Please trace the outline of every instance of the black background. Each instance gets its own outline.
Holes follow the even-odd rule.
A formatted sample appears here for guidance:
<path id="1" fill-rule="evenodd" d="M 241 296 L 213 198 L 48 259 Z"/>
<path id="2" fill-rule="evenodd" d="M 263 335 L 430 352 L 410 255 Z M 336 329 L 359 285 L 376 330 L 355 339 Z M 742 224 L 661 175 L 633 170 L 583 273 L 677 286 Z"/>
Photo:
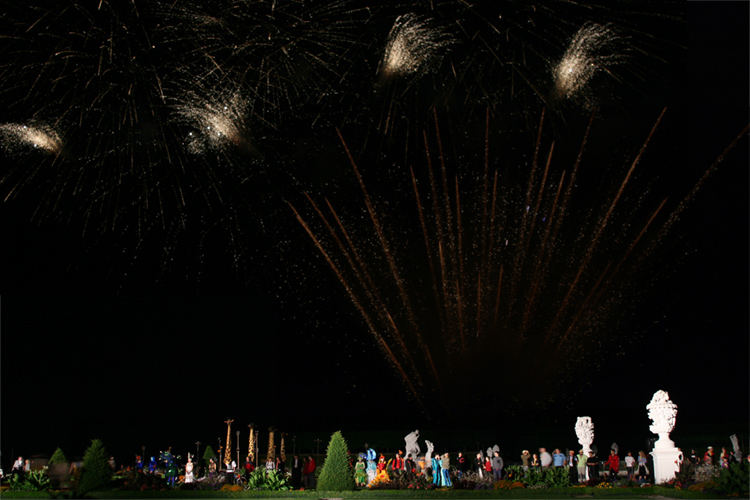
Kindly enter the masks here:
<path id="1" fill-rule="evenodd" d="M 147 253 L 142 264 L 117 260 L 119 238 L 104 234 L 93 240 L 60 221 L 29 221 L 33 193 L 0 206 L 2 312 L 2 461 L 6 467 L 14 454 L 51 453 L 59 444 L 69 456 L 81 455 L 90 438 L 99 437 L 122 460 L 146 446 L 150 451 L 170 445 L 186 452 L 195 440 L 213 444 L 225 433 L 222 421 L 232 415 L 243 427 L 252 421 L 300 435 L 299 448 L 311 448 L 313 435 L 325 438 L 331 431 L 394 430 L 393 436 L 380 438 L 379 447 L 394 449 L 400 445 L 399 437 L 416 427 L 429 429 L 447 446 L 473 446 L 472 438 L 450 435 L 453 430 L 500 442 L 514 456 L 519 448 L 572 445 L 574 416 L 587 413 L 595 419 L 600 447 L 615 439 L 627 446 L 643 446 L 648 434 L 645 406 L 654 390 L 664 388 L 681 408 L 673 438 L 697 446 L 728 445 L 728 434 L 739 431 L 747 441 L 748 423 L 748 146 L 745 138 L 699 193 L 661 255 L 666 271 L 638 304 L 638 312 L 613 335 L 636 337 L 634 344 L 610 353 L 580 381 L 586 390 L 544 408 L 447 422 L 438 415 L 420 415 L 369 340 L 365 328 L 310 244 L 298 234 L 290 237 L 298 253 L 278 252 L 274 231 L 249 230 L 244 271 L 240 274 L 220 259 L 208 262 L 200 272 L 181 272 L 181 261 L 165 271 Z M 641 138 L 663 105 L 669 104 L 662 142 L 649 163 L 664 169 L 665 177 L 687 189 L 748 121 L 748 8 L 745 3 L 687 3 L 687 60 L 673 65 L 661 88 L 638 108 L 621 114 L 617 127 L 636 129 Z M 309 159 L 315 166 L 305 174 L 311 184 L 324 182 L 329 164 L 346 162 L 338 148 L 324 160 Z M 298 231 L 288 212 L 278 208 L 260 216 L 266 224 Z M 275 193 L 278 180 L 270 175 L 253 188 L 253 195 Z M 475 389 L 501 391 L 508 380 L 493 381 L 490 373 Z M 278 187 L 279 199 L 298 188 Z M 336 147 L 335 133 L 328 127 L 328 141 Z M 266 268 L 285 271 L 275 277 Z M 705 442 L 720 435 L 725 442 Z"/>

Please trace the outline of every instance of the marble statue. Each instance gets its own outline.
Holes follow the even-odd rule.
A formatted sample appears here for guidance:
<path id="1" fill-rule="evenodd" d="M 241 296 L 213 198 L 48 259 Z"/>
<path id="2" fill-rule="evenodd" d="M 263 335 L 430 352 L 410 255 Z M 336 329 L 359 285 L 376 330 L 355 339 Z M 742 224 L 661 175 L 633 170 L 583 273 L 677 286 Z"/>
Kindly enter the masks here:
<path id="1" fill-rule="evenodd" d="M 576 422 L 575 429 L 579 444 L 581 444 L 585 455 L 588 456 L 591 451 L 591 444 L 593 443 L 594 435 L 594 425 L 590 417 L 586 416 L 582 417 L 578 417 Z"/>
<path id="2" fill-rule="evenodd" d="M 427 450 L 425 454 L 425 465 L 426 467 L 430 467 L 432 457 L 432 453 L 434 450 L 434 446 L 432 442 L 427 440 L 425 440 L 426 446 L 427 446 Z"/>
<path id="3" fill-rule="evenodd" d="M 734 434 L 730 436 L 730 440 L 733 446 L 735 459 L 737 462 L 741 462 L 742 455 L 737 434 Z"/>
<path id="4" fill-rule="evenodd" d="M 410 454 L 412 459 L 416 461 L 420 452 L 420 448 L 418 443 L 419 435 L 419 430 L 416 430 L 405 436 L 405 453 L 408 458 Z"/>
<path id="5" fill-rule="evenodd" d="M 654 478 L 656 484 L 664 483 L 674 478 L 679 469 L 679 459 L 681 453 L 669 436 L 675 425 L 677 412 L 677 405 L 670 400 L 667 391 L 659 390 L 654 394 L 650 403 L 646 406 L 649 419 L 653 422 L 649 429 L 652 433 L 658 434 L 659 438 L 654 444 L 654 449 L 650 452 L 654 461 Z"/>
<path id="6" fill-rule="evenodd" d="M 670 400 L 667 392 L 660 390 L 653 395 L 651 402 L 647 406 L 649 419 L 653 422 L 649 429 L 652 433 L 656 434 L 660 437 L 654 444 L 654 448 L 663 448 L 665 449 L 674 447 L 674 442 L 670 439 L 669 434 L 674 429 L 677 412 L 677 405 Z"/>

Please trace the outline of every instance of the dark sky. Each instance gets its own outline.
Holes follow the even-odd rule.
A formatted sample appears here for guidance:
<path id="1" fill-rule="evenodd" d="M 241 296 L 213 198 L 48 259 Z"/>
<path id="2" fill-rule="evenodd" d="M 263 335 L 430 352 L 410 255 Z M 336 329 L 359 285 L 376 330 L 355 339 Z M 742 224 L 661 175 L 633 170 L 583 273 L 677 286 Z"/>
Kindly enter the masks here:
<path id="1" fill-rule="evenodd" d="M 423 416 L 372 342 L 362 320 L 283 202 L 300 200 L 303 190 L 340 200 L 346 210 L 361 202 L 333 128 L 339 126 L 362 157 L 377 191 L 392 182 L 390 169 L 378 180 L 374 158 L 396 163 L 415 136 L 407 124 L 385 140 L 372 130 L 383 108 L 367 92 L 391 18 L 386 12 L 365 30 L 381 34 L 381 41 L 359 41 L 354 53 L 366 62 L 352 70 L 337 101 L 306 102 L 299 116 L 280 114 L 279 127 L 258 140 L 263 158 L 250 154 L 242 160 L 259 170 L 235 186 L 228 185 L 220 207 L 202 208 L 187 215 L 186 229 L 152 229 L 134 238 L 131 206 L 121 210 L 123 225 L 112 231 L 96 226 L 96 211 L 78 212 L 74 196 L 39 218 L 35 211 L 50 186 L 71 179 L 34 176 L 22 194 L 0 204 L 0 325 L 2 357 L 2 464 L 7 467 L 12 454 L 51 453 L 58 444 L 70 455 L 81 455 L 89 439 L 99 437 L 123 460 L 144 445 L 151 450 L 172 445 L 184 451 L 196 440 L 215 444 L 226 417 L 235 417 L 243 430 L 250 421 L 300 434 L 300 447 L 331 431 L 394 430 L 397 437 L 418 426 L 447 437 L 449 429 L 500 441 L 510 448 L 538 446 L 541 435 L 571 443 L 575 415 L 593 415 L 603 447 L 614 439 L 638 447 L 648 435 L 645 406 L 655 389 L 664 388 L 681 408 L 674 439 L 705 446 L 696 435 L 748 434 L 748 145 L 746 137 L 709 178 L 643 273 L 653 272 L 617 321 L 602 325 L 602 335 L 620 338 L 594 358 L 571 358 L 565 363 L 592 367 L 576 374 L 579 390 L 549 402 L 496 413 L 497 406 L 454 411 L 450 418 L 434 411 Z M 619 99 L 604 99 L 590 149 L 593 158 L 636 151 L 663 105 L 670 107 L 643 168 L 658 169 L 658 175 L 639 174 L 633 184 L 645 194 L 667 193 L 674 202 L 686 194 L 716 157 L 748 121 L 748 5 L 742 2 L 688 2 L 686 14 L 678 4 L 664 3 L 663 16 L 647 17 L 642 32 L 652 37 L 632 57 L 637 63 Z M 489 102 L 497 131 L 510 123 L 526 149 L 532 145 L 540 104 L 530 92 L 508 103 L 490 95 L 462 105 L 450 102 L 444 119 L 447 133 L 483 131 L 484 108 Z M 495 401 L 522 388 L 524 375 L 496 379 L 490 367 L 465 390 Z M 551 134 L 576 138 L 561 154 L 575 153 L 588 112 L 563 109 L 550 114 Z M 619 3 L 588 12 L 588 20 L 632 23 L 639 7 Z M 9 105 L 2 121 L 17 120 L 24 101 L 8 86 L 0 96 Z M 409 119 L 411 100 L 431 93 L 421 87 L 394 99 Z M 23 73 L 21 60 L 7 55 L 2 61 L 3 74 Z M 6 165 L 34 165 L 35 159 L 8 155 Z M 380 446 L 394 449 L 402 443 L 381 437 Z M 572 24 L 581 20 L 562 8 Z M 580 182 L 600 183 L 595 175 Z M 83 231 L 86 216 L 95 220 Z M 285 164 L 283 175 L 273 164 Z M 508 437 L 511 424 L 520 429 Z M 311 127 L 310 118 L 324 116 Z M 239 165 L 236 159 L 218 165 Z"/>

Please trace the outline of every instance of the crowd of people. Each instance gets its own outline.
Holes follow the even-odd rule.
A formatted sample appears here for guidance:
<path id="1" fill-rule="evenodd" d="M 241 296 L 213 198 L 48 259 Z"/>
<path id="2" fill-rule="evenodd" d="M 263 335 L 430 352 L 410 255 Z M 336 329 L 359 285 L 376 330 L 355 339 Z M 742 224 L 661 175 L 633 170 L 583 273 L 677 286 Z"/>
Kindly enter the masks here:
<path id="1" fill-rule="evenodd" d="M 370 448 L 350 461 L 356 485 L 364 488 L 375 482 L 386 482 L 396 475 L 409 477 L 422 474 L 437 487 L 452 487 L 454 478 L 460 480 L 466 473 L 474 473 L 478 478 L 496 481 L 504 478 L 505 463 L 497 446 L 470 458 L 458 451 L 453 462 L 449 452 L 413 456 L 400 450 L 390 459 Z M 538 449 L 538 453 L 531 453 L 527 450 L 521 451 L 520 462 L 521 470 L 558 468 L 567 470 L 571 483 L 585 483 L 597 477 L 613 481 L 621 475 L 621 466 L 624 462 L 624 476 L 627 480 L 642 483 L 651 482 L 650 458 L 642 449 L 636 453 L 627 450 L 622 460 L 614 443 L 604 461 L 594 452 L 554 449 L 551 453 L 544 447 Z M 201 481 L 246 482 L 256 468 L 256 464 L 249 455 L 241 467 L 234 459 L 222 464 L 216 457 L 210 457 L 201 471 L 189 452 L 185 465 L 179 464 L 181 457 L 173 455 L 170 448 L 145 462 L 140 454 L 136 456 L 134 467 L 125 467 L 140 474 L 163 476 L 169 485 L 174 486 L 182 472 L 180 481 L 186 484 Z M 269 458 L 261 466 L 268 472 L 275 471 L 286 475 L 294 489 L 309 489 L 314 487 L 314 477 L 317 466 L 313 456 L 300 457 L 296 454 L 287 461 L 280 456 Z M 728 468 L 731 462 L 742 459 L 723 446 L 717 455 L 711 445 L 702 456 L 692 449 L 688 457 L 680 453 L 677 466 L 686 460 L 695 465 L 705 464 Z M 31 461 L 20 456 L 13 463 L 11 474 L 27 475 L 32 469 Z M 108 462 L 113 471 L 117 468 L 112 456 Z"/>

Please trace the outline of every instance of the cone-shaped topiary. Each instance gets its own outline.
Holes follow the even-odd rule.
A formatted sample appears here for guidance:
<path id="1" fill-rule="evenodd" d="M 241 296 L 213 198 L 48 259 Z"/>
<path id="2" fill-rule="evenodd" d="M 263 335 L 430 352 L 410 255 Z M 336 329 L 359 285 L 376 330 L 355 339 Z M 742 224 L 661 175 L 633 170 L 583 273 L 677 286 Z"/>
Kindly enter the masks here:
<path id="1" fill-rule="evenodd" d="M 58 447 L 53 454 L 50 459 L 47 465 L 51 465 L 65 463 L 67 462 L 67 459 L 64 454 L 60 447 Z"/>
<path id="2" fill-rule="evenodd" d="M 211 446 L 212 445 L 207 445 L 204 451 L 202 458 L 206 467 L 208 467 L 210 459 L 214 457 L 215 457 L 216 454 Z"/>
<path id="3" fill-rule="evenodd" d="M 84 454 L 82 471 L 79 483 L 77 489 L 79 494 L 84 494 L 102 488 L 108 484 L 112 476 L 112 471 L 109 465 L 107 453 L 101 440 L 95 438 Z"/>
<path id="4" fill-rule="evenodd" d="M 317 490 L 324 491 L 338 491 L 353 490 L 355 485 L 352 471 L 349 465 L 347 444 L 340 431 L 336 431 L 331 437 L 327 450 L 326 458 L 319 477 L 317 486 Z"/>

